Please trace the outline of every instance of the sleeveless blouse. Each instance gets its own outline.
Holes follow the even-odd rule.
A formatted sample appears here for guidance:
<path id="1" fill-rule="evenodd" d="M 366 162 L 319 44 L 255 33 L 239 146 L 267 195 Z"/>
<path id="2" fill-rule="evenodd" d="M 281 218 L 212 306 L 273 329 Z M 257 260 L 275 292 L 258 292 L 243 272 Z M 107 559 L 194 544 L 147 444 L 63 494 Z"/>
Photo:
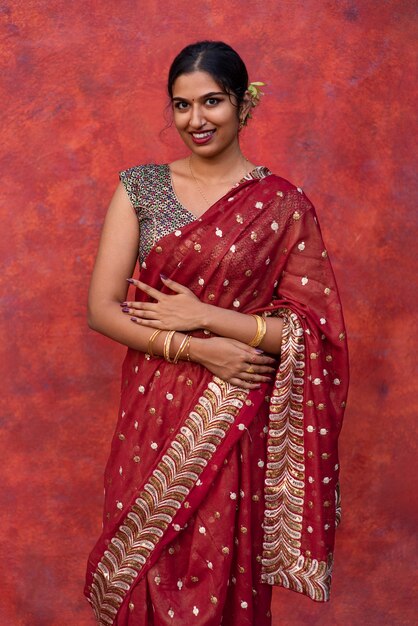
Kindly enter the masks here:
<path id="1" fill-rule="evenodd" d="M 168 164 L 146 164 L 132 167 L 119 173 L 120 179 L 124 186 L 138 219 L 140 228 L 139 261 L 141 265 L 155 243 L 164 236 L 176 231 L 192 222 L 200 219 L 183 206 L 178 199 L 173 188 L 170 169 Z M 254 178 L 263 178 L 271 173 L 265 166 L 258 166 L 246 175 L 242 180 Z"/>

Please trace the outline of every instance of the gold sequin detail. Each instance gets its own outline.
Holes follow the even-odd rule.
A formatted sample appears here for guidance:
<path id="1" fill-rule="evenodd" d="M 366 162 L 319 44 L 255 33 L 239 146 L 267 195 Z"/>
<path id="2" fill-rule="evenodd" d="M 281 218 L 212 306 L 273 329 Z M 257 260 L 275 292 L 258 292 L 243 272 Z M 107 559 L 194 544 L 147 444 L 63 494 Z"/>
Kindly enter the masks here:
<path id="1" fill-rule="evenodd" d="M 188 509 L 189 507 L 190 509 L 190 504 L 187 500 L 184 504 L 184 508 Z"/>
<path id="2" fill-rule="evenodd" d="M 308 502 L 308 507 L 311 508 L 313 508 L 313 502 L 311 501 Z"/>
<path id="3" fill-rule="evenodd" d="M 196 576 L 191 576 L 191 581 L 194 582 L 194 583 L 199 581 L 199 578 Z"/>
<path id="4" fill-rule="evenodd" d="M 317 406 L 318 410 L 323 410 L 325 408 L 325 404 L 323 403 L 319 403 Z"/>
<path id="5" fill-rule="evenodd" d="M 313 455 L 313 451 L 308 451 L 307 455 L 310 459 L 311 458 L 315 455 Z"/>
<path id="6" fill-rule="evenodd" d="M 311 400 L 309 400 L 306 402 L 307 406 L 314 406 L 314 402 Z"/>
<path id="7" fill-rule="evenodd" d="M 262 559 L 261 555 L 257 555 L 256 557 L 256 561 L 260 563 L 262 560 Z"/>
<path id="8" fill-rule="evenodd" d="M 242 216 L 239 214 L 237 214 L 236 217 L 236 221 L 241 224 L 242 224 L 244 220 Z"/>
<path id="9" fill-rule="evenodd" d="M 217 597 L 213 595 L 212 594 L 210 600 L 212 604 L 216 605 L 218 601 Z"/>
<path id="10" fill-rule="evenodd" d="M 248 406 L 252 406 L 253 403 L 252 402 L 250 399 L 247 399 L 245 402 L 246 405 Z"/>
<path id="11" fill-rule="evenodd" d="M 299 212 L 297 211 L 295 211 L 292 216 L 295 221 L 298 221 L 299 220 L 301 216 Z"/>
<path id="12" fill-rule="evenodd" d="M 318 357 L 318 353 L 314 352 L 310 354 L 310 358 L 313 359 L 317 359 Z"/>
<path id="13" fill-rule="evenodd" d="M 322 453 L 321 456 L 321 458 L 325 460 L 329 458 L 330 456 L 330 454 L 326 453 Z"/>
<path id="14" fill-rule="evenodd" d="M 250 236 L 252 241 L 257 241 L 258 236 L 256 232 L 254 231 L 252 231 Z"/>
<path id="15" fill-rule="evenodd" d="M 199 243 L 195 243 L 197 244 L 194 244 L 194 249 L 199 252 L 201 251 L 201 245 Z"/>
<path id="16" fill-rule="evenodd" d="M 330 355 L 326 355 L 325 359 L 327 362 L 331 362 L 332 360 L 332 356 Z"/>
<path id="17" fill-rule="evenodd" d="M 249 269 L 245 271 L 245 276 L 250 277 L 252 275 L 252 271 Z"/>
<path id="18" fill-rule="evenodd" d="M 193 381 L 191 379 L 187 379 L 186 384 L 189 386 L 193 385 Z"/>
<path id="19" fill-rule="evenodd" d="M 325 500 L 323 506 L 327 508 L 330 506 L 330 501 L 326 500 L 326 502 Z"/>
<path id="20" fill-rule="evenodd" d="M 277 191 L 276 194 L 277 196 L 282 198 L 284 197 L 284 193 L 281 191 Z"/>
<path id="21" fill-rule="evenodd" d="M 162 248 L 161 246 L 157 246 L 155 249 L 155 252 L 159 254 L 162 252 Z"/>
<path id="22" fill-rule="evenodd" d="M 170 547 L 168 550 L 169 554 L 172 555 L 176 552 L 175 551 L 174 547 Z"/>
<path id="23" fill-rule="evenodd" d="M 214 517 L 217 519 L 219 519 L 221 516 L 220 512 L 216 511 L 214 514 Z"/>
<path id="24" fill-rule="evenodd" d="M 215 295 L 212 293 L 211 292 L 208 296 L 209 301 L 210 300 L 214 300 L 215 299 Z"/>
<path id="25" fill-rule="evenodd" d="M 326 295 L 330 295 L 331 291 L 331 289 L 327 287 L 327 288 L 324 289 L 324 294 Z"/>
<path id="26" fill-rule="evenodd" d="M 129 606 L 129 610 L 132 611 L 134 608 L 134 603 L 130 602 L 128 606 Z"/>
<path id="27" fill-rule="evenodd" d="M 252 496 L 252 500 L 256 502 L 259 501 L 259 496 L 256 494 L 255 494 Z"/>
<path id="28" fill-rule="evenodd" d="M 125 435 L 124 435 L 121 433 L 120 432 L 118 436 L 119 438 L 119 439 L 123 441 L 124 439 L 125 441 Z"/>
<path id="29" fill-rule="evenodd" d="M 155 414 L 156 413 L 156 409 L 153 407 L 152 406 L 149 410 L 149 411 L 151 414 Z"/>
<path id="30" fill-rule="evenodd" d="M 154 375 L 156 376 L 154 377 L 160 377 L 161 374 L 159 370 L 156 370 Z"/>
<path id="31" fill-rule="evenodd" d="M 228 547 L 227 546 L 223 546 L 221 551 L 222 551 L 223 554 L 229 554 L 230 551 Z"/>
<path id="32" fill-rule="evenodd" d="M 339 335 L 339 339 L 342 340 L 346 339 L 345 338 L 345 333 L 343 332 L 342 331 Z"/>
<path id="33" fill-rule="evenodd" d="M 310 550 L 306 550 L 305 553 L 306 556 L 309 557 L 311 556 L 311 552 Z"/>
<path id="34" fill-rule="evenodd" d="M 133 459 L 133 461 L 137 463 L 140 462 L 140 457 L 138 456 L 134 456 Z"/>
<path id="35" fill-rule="evenodd" d="M 238 568 L 239 573 L 245 573 L 245 569 L 244 567 L 239 565 Z"/>
<path id="36" fill-rule="evenodd" d="M 246 534 L 247 532 L 247 528 L 245 526 L 241 526 L 240 531 L 241 529 L 241 533 Z"/>
<path id="37" fill-rule="evenodd" d="M 327 258 L 328 255 L 326 250 L 323 250 L 322 254 L 320 255 L 324 258 Z"/>

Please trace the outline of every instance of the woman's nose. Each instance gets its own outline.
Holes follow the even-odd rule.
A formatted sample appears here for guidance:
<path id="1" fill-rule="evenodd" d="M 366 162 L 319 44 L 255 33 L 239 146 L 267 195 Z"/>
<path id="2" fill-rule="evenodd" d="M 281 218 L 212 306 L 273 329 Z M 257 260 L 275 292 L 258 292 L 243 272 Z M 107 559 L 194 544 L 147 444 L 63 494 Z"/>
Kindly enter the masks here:
<path id="1" fill-rule="evenodd" d="M 190 114 L 189 125 L 194 128 L 200 128 L 207 122 L 204 118 L 202 110 L 200 106 L 197 103 L 192 106 L 190 110 Z"/>

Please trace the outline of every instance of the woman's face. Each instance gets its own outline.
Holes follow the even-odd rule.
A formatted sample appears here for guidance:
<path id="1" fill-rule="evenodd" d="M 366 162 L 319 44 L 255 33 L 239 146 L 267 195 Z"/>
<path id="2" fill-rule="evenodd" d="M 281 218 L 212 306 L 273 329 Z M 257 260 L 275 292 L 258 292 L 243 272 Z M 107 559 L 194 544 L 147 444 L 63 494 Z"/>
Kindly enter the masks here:
<path id="1" fill-rule="evenodd" d="M 175 126 L 186 145 L 194 153 L 206 158 L 217 156 L 230 148 L 238 145 L 238 133 L 239 127 L 238 110 L 233 97 L 228 95 L 208 73 L 201 71 L 197 71 L 181 75 L 174 82 L 172 103 Z"/>

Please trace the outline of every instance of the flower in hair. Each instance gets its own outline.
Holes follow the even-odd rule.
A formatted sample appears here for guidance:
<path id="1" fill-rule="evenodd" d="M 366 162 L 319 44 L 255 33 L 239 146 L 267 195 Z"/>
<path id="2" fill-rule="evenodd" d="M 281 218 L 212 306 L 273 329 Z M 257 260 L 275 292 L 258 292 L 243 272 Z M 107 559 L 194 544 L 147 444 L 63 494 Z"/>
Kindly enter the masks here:
<path id="1" fill-rule="evenodd" d="M 252 106 L 256 106 L 259 102 L 261 98 L 264 94 L 265 93 L 261 91 L 260 87 L 266 86 L 265 85 L 265 83 L 261 82 L 252 82 L 248 85 L 247 89 L 251 96 Z"/>
<path id="2" fill-rule="evenodd" d="M 259 103 L 261 98 L 265 93 L 261 91 L 260 87 L 265 86 L 265 83 L 257 81 L 250 83 L 247 88 L 247 91 L 250 95 L 250 107 L 252 108 L 256 107 Z M 242 127 L 247 125 L 248 120 L 252 118 L 250 110 L 241 121 L 240 126 Z"/>

